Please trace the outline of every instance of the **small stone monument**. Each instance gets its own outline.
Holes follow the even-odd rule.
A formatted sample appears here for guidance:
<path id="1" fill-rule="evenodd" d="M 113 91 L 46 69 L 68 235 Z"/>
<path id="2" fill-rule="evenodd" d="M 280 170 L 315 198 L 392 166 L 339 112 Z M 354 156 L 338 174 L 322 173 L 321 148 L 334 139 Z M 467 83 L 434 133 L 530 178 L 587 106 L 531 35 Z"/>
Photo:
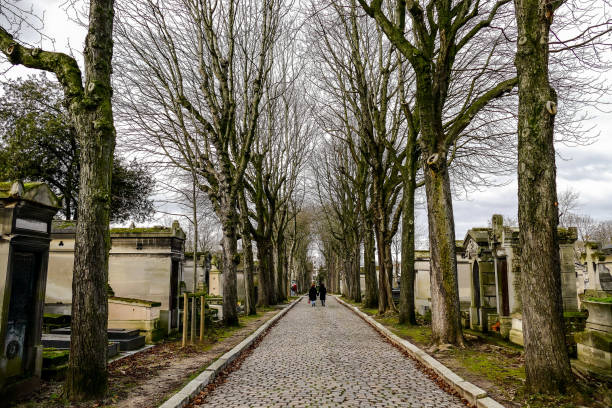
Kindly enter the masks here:
<path id="1" fill-rule="evenodd" d="M 45 183 L 23 183 L 18 181 L 13 183 L 0 183 L 0 397 L 6 398 L 13 395 L 33 390 L 40 378 L 42 366 L 42 350 L 41 339 L 43 308 L 44 304 L 51 220 L 61 206 L 61 202 Z"/>

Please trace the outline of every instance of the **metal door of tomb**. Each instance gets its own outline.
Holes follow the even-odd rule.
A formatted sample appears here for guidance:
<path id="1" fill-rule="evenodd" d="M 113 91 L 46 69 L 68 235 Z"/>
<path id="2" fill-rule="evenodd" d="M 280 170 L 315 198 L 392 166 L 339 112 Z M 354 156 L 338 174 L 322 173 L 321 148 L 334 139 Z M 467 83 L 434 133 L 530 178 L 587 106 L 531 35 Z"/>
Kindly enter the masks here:
<path id="1" fill-rule="evenodd" d="M 11 292 L 4 352 L 7 359 L 7 376 L 10 377 L 23 374 L 31 357 L 32 334 L 34 327 L 34 312 L 36 284 L 38 281 L 39 255 L 31 252 L 14 251 L 12 258 Z"/>

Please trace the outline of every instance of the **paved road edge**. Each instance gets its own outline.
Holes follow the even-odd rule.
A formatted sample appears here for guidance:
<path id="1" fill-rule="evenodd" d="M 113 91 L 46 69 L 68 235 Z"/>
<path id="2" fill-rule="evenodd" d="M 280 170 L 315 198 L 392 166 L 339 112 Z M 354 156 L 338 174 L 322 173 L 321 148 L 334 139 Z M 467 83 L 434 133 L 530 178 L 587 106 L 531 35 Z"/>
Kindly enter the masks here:
<path id="1" fill-rule="evenodd" d="M 161 408 L 181 408 L 185 406 L 210 383 L 212 383 L 216 376 L 222 371 L 242 353 L 247 349 L 274 324 L 299 302 L 303 297 L 299 297 L 277 314 L 261 326 L 254 332 L 240 343 L 212 363 L 200 374 L 179 391 L 158 407 Z"/>
<path id="2" fill-rule="evenodd" d="M 431 369 L 462 397 L 475 407 L 480 408 L 504 408 L 504 406 L 488 396 L 486 391 L 465 380 L 446 367 L 441 363 L 413 344 L 406 340 L 401 338 L 393 333 L 383 325 L 357 308 L 345 302 L 337 296 L 334 296 L 337 301 L 352 311 L 369 324 L 384 337 L 397 347 L 405 351 L 427 368 Z"/>

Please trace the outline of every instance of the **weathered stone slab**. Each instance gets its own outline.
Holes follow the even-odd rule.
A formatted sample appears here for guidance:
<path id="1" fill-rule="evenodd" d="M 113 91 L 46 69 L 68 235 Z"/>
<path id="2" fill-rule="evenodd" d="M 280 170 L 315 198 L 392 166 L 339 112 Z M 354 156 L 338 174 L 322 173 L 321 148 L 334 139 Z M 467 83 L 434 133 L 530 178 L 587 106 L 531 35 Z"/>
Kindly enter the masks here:
<path id="1" fill-rule="evenodd" d="M 594 347 L 589 346 L 584 344 L 578 343 L 577 346 L 577 352 L 579 361 L 581 361 L 589 365 L 594 365 L 592 366 L 608 369 L 612 369 L 612 355 L 610 352 L 604 351 Z"/>
<path id="2" fill-rule="evenodd" d="M 486 391 L 467 381 L 460 381 L 462 382 L 453 383 L 451 386 L 456 389 L 456 391 L 472 405 L 477 405 L 477 400 L 487 397 Z"/>
<path id="3" fill-rule="evenodd" d="M 589 314 L 586 324 L 587 328 L 612 334 L 612 303 L 596 302 L 595 301 L 583 300 L 583 306 L 588 310 Z"/>
<path id="4" fill-rule="evenodd" d="M 477 400 L 477 408 L 504 408 L 504 406 L 496 401 L 489 397 L 484 397 L 486 398 L 481 398 Z"/>

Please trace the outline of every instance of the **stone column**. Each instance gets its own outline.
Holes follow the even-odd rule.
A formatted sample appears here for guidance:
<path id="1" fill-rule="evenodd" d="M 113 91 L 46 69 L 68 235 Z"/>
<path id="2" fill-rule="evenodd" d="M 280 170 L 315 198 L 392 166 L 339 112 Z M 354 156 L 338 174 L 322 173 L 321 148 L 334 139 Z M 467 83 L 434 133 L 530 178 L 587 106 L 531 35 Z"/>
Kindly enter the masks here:
<path id="1" fill-rule="evenodd" d="M 577 230 L 574 226 L 567 229 L 559 228 L 559 233 L 560 269 L 561 277 L 562 295 L 564 312 L 578 311 L 578 305 L 576 279 L 576 275 L 574 263 L 575 259 L 574 244 L 577 238 Z"/>

